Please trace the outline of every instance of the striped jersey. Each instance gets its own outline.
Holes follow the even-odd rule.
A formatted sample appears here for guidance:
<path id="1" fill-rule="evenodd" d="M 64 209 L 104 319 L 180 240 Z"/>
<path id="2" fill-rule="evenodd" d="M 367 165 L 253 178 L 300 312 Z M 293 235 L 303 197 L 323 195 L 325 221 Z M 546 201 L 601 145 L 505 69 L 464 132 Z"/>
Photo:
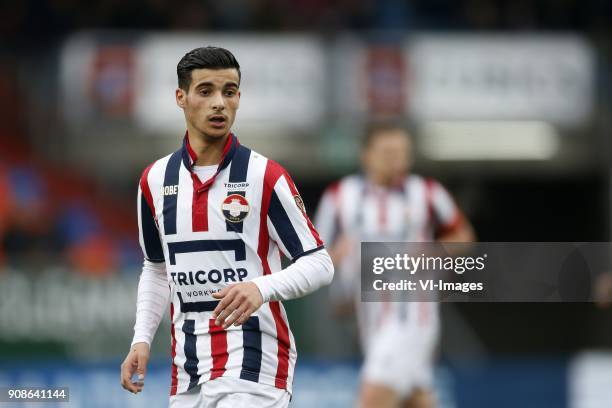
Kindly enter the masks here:
<path id="1" fill-rule="evenodd" d="M 328 187 L 321 198 L 315 221 L 316 226 L 324 241 L 331 244 L 342 235 L 350 237 L 352 244 L 349 254 L 335 267 L 340 287 L 336 287 L 336 296 L 344 298 L 355 298 L 362 345 L 365 349 L 370 341 L 370 336 L 379 329 L 381 324 L 392 322 L 406 322 L 410 324 L 428 325 L 437 324 L 437 304 L 413 302 L 403 303 L 374 302 L 370 303 L 360 302 L 360 241 L 383 242 L 426 242 L 458 227 L 464 218 L 450 195 L 442 185 L 435 180 L 415 175 L 409 175 L 398 184 L 391 188 L 374 185 L 361 175 L 352 175 L 344 178 Z"/>
<path id="2" fill-rule="evenodd" d="M 211 295 L 227 285 L 281 271 L 281 253 L 293 261 L 304 255 L 323 248 L 323 244 L 306 214 L 299 194 L 288 173 L 278 164 L 240 144 L 235 135 L 230 134 L 224 147 L 222 159 L 214 175 L 209 180 L 200 180 L 192 168 L 197 158 L 186 135 L 181 149 L 156 161 L 145 169 L 140 181 L 138 198 L 140 241 L 146 260 L 165 263 L 171 294 L 171 353 L 172 357 L 171 396 L 223 375 L 271 385 L 291 392 L 292 379 L 297 355 L 294 339 L 282 303 L 275 301 L 265 303 L 243 325 L 224 329 L 210 317 L 218 302 Z"/>

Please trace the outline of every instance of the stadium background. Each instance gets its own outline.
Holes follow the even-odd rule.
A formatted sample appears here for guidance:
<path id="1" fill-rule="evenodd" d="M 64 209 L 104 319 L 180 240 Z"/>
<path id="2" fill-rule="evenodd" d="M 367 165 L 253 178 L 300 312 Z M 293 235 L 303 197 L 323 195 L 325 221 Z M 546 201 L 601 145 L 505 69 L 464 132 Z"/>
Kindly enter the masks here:
<path id="1" fill-rule="evenodd" d="M 400 0 L 366 1 L 274 0 L 210 2 L 116 1 L 32 0 L 2 3 L 0 15 L 0 385 L 54 385 L 71 387 L 71 406 L 114 407 L 165 406 L 168 381 L 168 324 L 160 326 L 153 349 L 154 359 L 143 394 L 135 397 L 120 389 L 117 373 L 132 336 L 136 287 L 141 257 L 136 239 L 135 200 L 137 180 L 143 168 L 154 159 L 175 150 L 183 134 L 182 115 L 173 102 L 176 62 L 187 50 L 208 43 L 232 49 L 243 67 L 243 94 L 235 130 L 241 141 L 284 165 L 293 174 L 311 216 L 326 184 L 356 169 L 359 138 L 368 117 L 410 117 L 416 141 L 416 170 L 445 182 L 473 223 L 480 241 L 610 241 L 612 95 L 611 90 L 612 6 L 608 1 Z M 437 385 L 444 407 L 612 407 L 612 311 L 589 304 L 445 304 Z M 300 352 L 293 407 L 349 407 L 357 382 L 359 357 L 352 324 L 330 319 L 325 291 L 286 304 Z"/>

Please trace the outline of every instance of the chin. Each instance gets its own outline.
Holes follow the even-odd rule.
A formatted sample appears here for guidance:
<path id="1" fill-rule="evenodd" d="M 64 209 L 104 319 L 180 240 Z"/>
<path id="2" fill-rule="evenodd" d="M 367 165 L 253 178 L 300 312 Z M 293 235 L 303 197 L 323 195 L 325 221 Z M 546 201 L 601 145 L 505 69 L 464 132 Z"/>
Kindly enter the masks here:
<path id="1" fill-rule="evenodd" d="M 229 131 L 229 129 L 207 129 L 205 133 L 206 133 L 207 136 L 214 138 L 220 138 L 225 136 Z"/>

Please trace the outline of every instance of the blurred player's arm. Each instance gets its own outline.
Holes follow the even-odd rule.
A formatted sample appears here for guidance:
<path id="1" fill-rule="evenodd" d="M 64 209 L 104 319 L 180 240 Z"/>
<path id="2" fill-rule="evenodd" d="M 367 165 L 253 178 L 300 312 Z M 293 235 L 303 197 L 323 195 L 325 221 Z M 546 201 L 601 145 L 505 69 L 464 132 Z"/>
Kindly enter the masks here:
<path id="1" fill-rule="evenodd" d="M 612 273 L 604 272 L 595 278 L 593 291 L 594 295 L 594 299 L 597 305 L 601 308 L 608 308 L 612 303 Z"/>
<path id="2" fill-rule="evenodd" d="M 213 313 L 216 323 L 224 326 L 244 324 L 250 315 L 258 309 L 264 302 L 294 299 L 311 293 L 332 281 L 334 272 L 333 264 L 316 231 L 307 216 L 301 199 L 293 182 L 287 173 L 282 169 L 282 173 L 271 188 L 269 207 L 267 217 L 267 227 L 270 240 L 274 241 L 286 257 L 292 260 L 292 264 L 280 271 L 257 277 L 253 280 L 228 286 L 212 296 L 221 300 Z"/>
<path id="3" fill-rule="evenodd" d="M 448 191 L 440 184 L 436 180 L 428 179 L 427 184 L 428 192 L 433 219 L 435 240 L 441 242 L 474 242 L 476 238 L 472 225 L 459 208 Z"/>
<path id="4" fill-rule="evenodd" d="M 437 234 L 436 240 L 440 242 L 455 242 L 462 243 L 473 242 L 477 239 L 471 224 L 460 211 L 456 223 L 452 225 L 452 228 L 443 230 L 438 236 Z"/>
<path id="5" fill-rule="evenodd" d="M 330 288 L 330 295 L 333 313 L 337 317 L 345 317 L 354 313 L 354 296 L 357 277 L 350 273 L 350 268 L 340 268 L 342 262 L 353 253 L 356 244 L 355 239 L 343 229 L 339 207 L 340 184 L 338 182 L 329 186 L 322 195 L 315 216 L 315 225 L 322 239 L 326 244 L 331 258 L 336 268 L 336 274 L 337 278 Z"/>

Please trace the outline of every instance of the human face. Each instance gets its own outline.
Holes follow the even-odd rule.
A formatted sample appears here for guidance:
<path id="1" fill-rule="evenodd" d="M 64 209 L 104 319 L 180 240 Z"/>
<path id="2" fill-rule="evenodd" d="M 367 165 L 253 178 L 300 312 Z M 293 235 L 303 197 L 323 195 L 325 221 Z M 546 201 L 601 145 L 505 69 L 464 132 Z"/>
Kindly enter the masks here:
<path id="1" fill-rule="evenodd" d="M 196 132 L 204 136 L 215 139 L 224 137 L 228 134 L 233 123 L 238 109 L 240 96 L 239 87 L 239 77 L 236 69 L 196 69 L 191 72 L 192 80 L 187 92 L 179 87 L 176 91 L 176 102 L 183 109 L 188 129 L 192 132 Z"/>
<path id="2" fill-rule="evenodd" d="M 411 143 L 409 138 L 405 131 L 401 129 L 392 129 L 390 130 L 381 130 L 371 139 L 369 145 L 366 146 L 362 154 L 362 163 L 367 174 L 376 184 L 388 185 L 395 182 L 409 171 L 411 160 Z"/>

